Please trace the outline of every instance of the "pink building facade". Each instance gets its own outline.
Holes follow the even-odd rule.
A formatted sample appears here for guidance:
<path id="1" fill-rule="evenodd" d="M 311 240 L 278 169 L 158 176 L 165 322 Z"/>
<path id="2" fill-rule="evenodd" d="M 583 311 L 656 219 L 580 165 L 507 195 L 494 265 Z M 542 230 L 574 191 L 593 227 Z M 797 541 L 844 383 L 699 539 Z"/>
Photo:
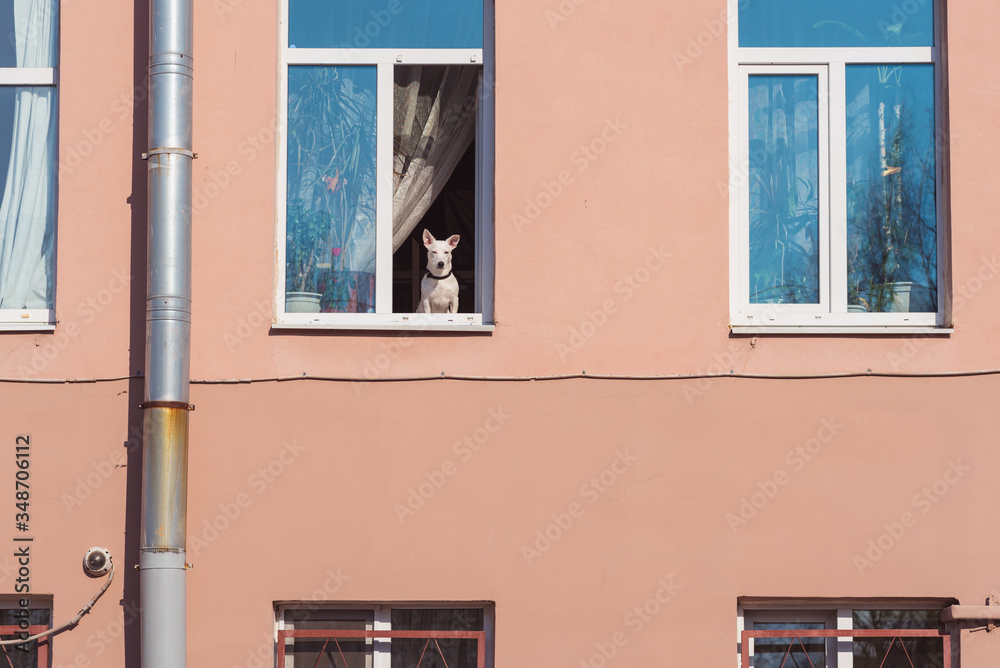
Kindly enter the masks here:
<path id="1" fill-rule="evenodd" d="M 779 666 L 783 657 L 841 668 L 888 665 L 991 668 L 1000 662 L 1000 603 L 997 430 L 1000 239 L 995 161 L 1000 7 L 983 0 L 864 3 L 864 14 L 799 15 L 788 3 L 566 0 L 446 3 L 434 10 L 408 0 L 377 2 L 345 20 L 340 4 L 285 0 L 211 0 L 194 10 L 191 401 L 187 509 L 187 657 L 190 666 L 415 666 L 429 637 L 423 665 Z M 0 621 L 9 632 L 31 608 L 33 625 L 56 627 L 72 618 L 103 583 L 81 572 L 80 559 L 93 545 L 109 549 L 117 572 L 110 588 L 79 624 L 34 648 L 23 666 L 139 666 L 141 598 L 138 573 L 145 333 L 148 13 L 144 3 L 120 3 L 103 13 L 78 0 L 61 0 L 58 13 L 18 0 L 0 23 L 13 38 L 0 57 L 0 136 L 13 134 L 0 227 L 1 487 L 9 500 L 0 561 Z M 453 261 L 462 288 L 458 312 L 417 317 L 425 227 L 439 239 L 460 233 Z M 880 628 L 930 631 L 920 638 L 847 639 L 853 632 Z M 352 632 L 335 640 L 295 637 L 305 630 Z M 318 307 L 292 306 L 297 292 L 318 294 Z M 771 639 L 751 634 L 785 629 L 801 635 Z"/>

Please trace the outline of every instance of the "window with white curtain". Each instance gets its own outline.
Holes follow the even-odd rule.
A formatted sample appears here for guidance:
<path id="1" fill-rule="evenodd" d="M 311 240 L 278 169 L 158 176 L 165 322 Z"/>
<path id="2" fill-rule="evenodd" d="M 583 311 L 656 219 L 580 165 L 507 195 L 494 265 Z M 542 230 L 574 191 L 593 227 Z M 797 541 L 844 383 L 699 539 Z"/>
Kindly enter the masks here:
<path id="1" fill-rule="evenodd" d="M 3 194 L 0 204 L 0 329 L 52 325 L 55 321 L 55 230 L 57 142 L 56 75 L 58 44 L 58 0 L 11 0 L 0 6 L 0 34 L 11 38 L 0 41 L 0 182 Z"/>
<path id="2" fill-rule="evenodd" d="M 942 286 L 945 282 L 943 253 L 942 155 L 945 132 L 942 125 L 940 2 L 899 3 L 892 0 L 730 0 L 730 101 L 731 325 L 738 331 L 807 331 L 818 328 L 849 331 L 904 331 L 946 327 Z"/>
<path id="3" fill-rule="evenodd" d="M 280 135 L 277 295 L 279 326 L 456 328 L 489 324 L 492 320 L 493 229 L 492 225 L 492 0 L 450 0 L 416 4 L 395 0 L 283 0 L 281 114 L 284 130 Z M 451 266 L 460 286 L 458 310 L 453 313 L 414 316 L 427 261 L 422 236 L 425 229 L 440 240 L 459 235 Z"/>

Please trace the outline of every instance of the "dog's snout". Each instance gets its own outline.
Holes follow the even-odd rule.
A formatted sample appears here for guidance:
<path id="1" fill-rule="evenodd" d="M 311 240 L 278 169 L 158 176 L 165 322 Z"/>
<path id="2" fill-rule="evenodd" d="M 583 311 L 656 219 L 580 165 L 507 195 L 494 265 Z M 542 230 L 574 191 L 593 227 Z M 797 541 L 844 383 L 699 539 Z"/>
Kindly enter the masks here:
<path id="1" fill-rule="evenodd" d="M 443 268 L 445 265 L 446 264 L 442 261 L 438 261 L 437 264 L 437 268 Z"/>

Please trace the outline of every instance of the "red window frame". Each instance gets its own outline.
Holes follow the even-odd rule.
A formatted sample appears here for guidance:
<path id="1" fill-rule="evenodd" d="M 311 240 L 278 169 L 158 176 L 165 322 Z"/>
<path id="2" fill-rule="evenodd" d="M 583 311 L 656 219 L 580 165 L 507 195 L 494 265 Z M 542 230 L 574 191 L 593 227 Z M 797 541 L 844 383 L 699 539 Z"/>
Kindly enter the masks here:
<path id="1" fill-rule="evenodd" d="M 285 640 L 289 638 L 305 638 L 333 640 L 354 638 L 375 639 L 390 639 L 395 638 L 424 639 L 428 641 L 425 645 L 424 651 L 426 652 L 432 640 L 443 639 L 475 639 L 477 643 L 477 668 L 485 668 L 486 644 L 486 631 L 441 631 L 419 630 L 330 630 L 279 630 L 277 638 L 278 644 L 278 667 L 283 668 L 285 662 L 286 646 Z"/>
<path id="2" fill-rule="evenodd" d="M 951 637 L 949 632 L 938 629 L 866 629 L 844 630 L 800 630 L 789 629 L 785 630 L 745 630 L 741 632 L 741 668 L 750 668 L 749 640 L 753 638 L 790 638 L 789 649 L 795 644 L 795 640 L 803 638 L 886 638 L 891 639 L 889 646 L 886 650 L 886 657 L 897 639 L 901 644 L 903 638 L 925 637 L 940 638 L 943 643 L 943 661 L 942 668 L 952 668 L 951 655 Z M 907 655 L 911 668 L 916 668 L 912 658 Z"/>
<path id="3" fill-rule="evenodd" d="M 0 626 L 0 636 L 12 636 L 17 637 L 22 633 L 27 632 L 29 636 L 35 635 L 49 630 L 49 626 L 39 625 L 34 625 L 30 626 L 25 629 L 17 625 L 10 625 L 6 626 Z M 48 668 L 49 664 L 49 637 L 38 639 L 37 652 L 37 664 L 38 668 Z"/>

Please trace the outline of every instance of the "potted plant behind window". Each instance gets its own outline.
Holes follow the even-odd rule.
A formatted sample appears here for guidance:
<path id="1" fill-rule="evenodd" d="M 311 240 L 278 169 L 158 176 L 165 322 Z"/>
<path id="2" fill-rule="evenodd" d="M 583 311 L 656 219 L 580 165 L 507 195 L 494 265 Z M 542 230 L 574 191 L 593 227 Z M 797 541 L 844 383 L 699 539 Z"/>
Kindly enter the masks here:
<path id="1" fill-rule="evenodd" d="M 286 213 L 286 287 L 285 308 L 286 312 L 319 312 L 320 296 L 318 289 L 318 265 L 323 244 L 328 232 L 329 222 L 323 211 L 306 209 L 300 202 L 288 205 Z"/>
<path id="2" fill-rule="evenodd" d="M 287 305 L 308 298 L 308 312 L 373 312 L 374 304 L 360 303 L 357 298 L 358 286 L 374 288 L 374 274 L 361 270 L 373 255 L 374 223 L 374 100 L 335 67 L 318 66 L 295 68 L 289 75 L 288 142 L 288 170 L 286 216 L 286 311 L 293 311 Z"/>
<path id="3" fill-rule="evenodd" d="M 907 123 L 906 108 L 896 97 L 904 73 L 899 66 L 878 66 L 879 90 L 873 92 L 872 108 L 877 110 L 877 129 L 878 155 L 873 157 L 865 172 L 869 177 L 849 184 L 849 200 L 853 209 L 852 224 L 853 232 L 848 239 L 848 311 L 889 312 L 908 312 L 913 281 L 907 280 L 905 268 L 921 256 L 918 248 L 921 220 L 918 189 L 924 178 L 914 179 L 915 163 L 907 157 Z"/>
<path id="4" fill-rule="evenodd" d="M 847 292 L 849 312 L 910 312 L 911 290 L 918 286 L 922 297 L 915 300 L 925 308 L 928 300 L 935 309 L 932 285 L 936 274 L 936 223 L 926 204 L 932 200 L 936 180 L 931 164 L 923 154 L 921 130 L 913 127 L 910 106 L 915 102 L 904 89 L 906 67 L 897 65 L 877 65 L 875 80 L 858 100 L 848 100 L 848 106 L 860 105 L 869 107 L 867 114 L 858 112 L 856 128 L 848 128 L 849 144 L 853 141 L 869 142 L 867 161 L 854 165 L 854 178 L 848 184 Z M 905 21 L 895 24 L 880 23 L 881 35 L 879 41 L 887 46 L 901 46 L 913 43 L 923 36 L 919 33 L 906 33 Z M 842 21 L 824 20 L 814 24 L 814 28 L 833 28 L 845 31 L 855 38 L 859 46 L 874 46 L 870 37 Z"/>

